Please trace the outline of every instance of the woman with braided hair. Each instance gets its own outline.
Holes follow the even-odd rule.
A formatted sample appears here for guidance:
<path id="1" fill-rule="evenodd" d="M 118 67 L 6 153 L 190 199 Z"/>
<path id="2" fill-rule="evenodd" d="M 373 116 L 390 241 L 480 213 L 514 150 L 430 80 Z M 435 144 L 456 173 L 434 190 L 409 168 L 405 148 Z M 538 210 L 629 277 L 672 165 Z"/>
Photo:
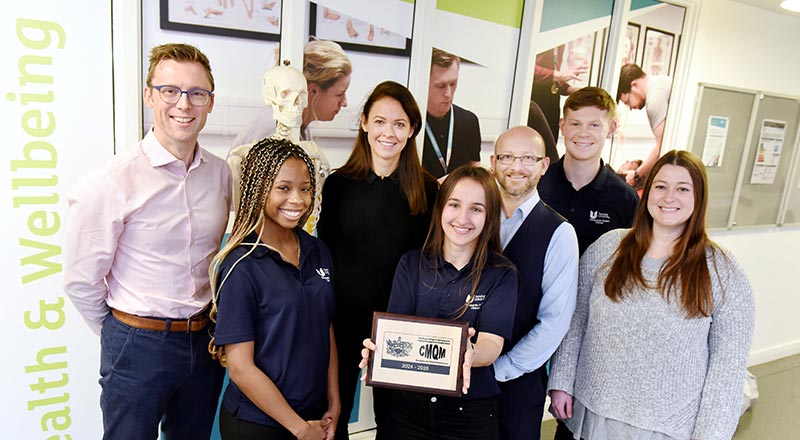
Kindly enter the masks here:
<path id="1" fill-rule="evenodd" d="M 228 368 L 230 381 L 225 391 L 220 416 L 220 429 L 223 439 L 332 439 L 339 413 L 337 358 L 332 326 L 334 301 L 330 270 L 332 263 L 327 247 L 319 240 L 306 233 L 301 227 L 312 209 L 315 184 L 312 162 L 302 148 L 286 140 L 265 138 L 254 145 L 243 162 L 240 205 L 229 240 L 211 262 L 210 275 L 214 291 L 211 317 L 216 320 L 215 336 L 208 350 Z"/>

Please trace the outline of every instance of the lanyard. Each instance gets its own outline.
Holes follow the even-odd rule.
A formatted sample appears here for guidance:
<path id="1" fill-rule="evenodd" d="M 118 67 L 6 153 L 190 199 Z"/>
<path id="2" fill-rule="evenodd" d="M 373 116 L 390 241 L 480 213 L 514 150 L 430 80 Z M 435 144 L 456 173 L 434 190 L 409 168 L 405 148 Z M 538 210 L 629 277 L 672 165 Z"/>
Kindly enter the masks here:
<path id="1" fill-rule="evenodd" d="M 432 146 L 437 157 L 445 172 L 447 174 L 452 151 L 453 126 L 454 122 L 454 110 L 451 105 L 448 136 L 447 151 L 447 159 L 443 158 L 443 156 L 439 146 L 429 124 L 426 124 L 426 133 L 431 142 Z"/>

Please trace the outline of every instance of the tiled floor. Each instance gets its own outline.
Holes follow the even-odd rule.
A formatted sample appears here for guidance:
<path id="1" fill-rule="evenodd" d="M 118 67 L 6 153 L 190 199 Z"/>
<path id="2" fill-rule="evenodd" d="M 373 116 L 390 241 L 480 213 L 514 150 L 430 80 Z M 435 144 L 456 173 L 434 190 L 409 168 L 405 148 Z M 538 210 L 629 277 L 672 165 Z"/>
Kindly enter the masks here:
<path id="1" fill-rule="evenodd" d="M 759 398 L 742 417 L 737 431 L 732 440 L 800 439 L 800 354 L 748 368 L 757 378 L 759 393 Z M 556 423 L 550 419 L 542 424 L 542 440 L 549 440 L 553 438 Z M 350 436 L 351 440 L 374 440 L 374 431 L 368 431 Z"/>
<path id="2" fill-rule="evenodd" d="M 759 392 L 759 398 L 742 417 L 733 440 L 800 439 L 800 355 L 795 355 L 768 363 L 750 367 L 749 371 L 755 375 L 757 379 Z M 555 430 L 555 421 L 545 421 L 542 426 L 542 440 L 552 440 Z"/>
<path id="3" fill-rule="evenodd" d="M 758 379 L 759 398 L 742 417 L 737 431 L 733 439 L 738 440 L 800 439 L 800 354 L 782 359 L 753 367 L 749 369 Z"/>

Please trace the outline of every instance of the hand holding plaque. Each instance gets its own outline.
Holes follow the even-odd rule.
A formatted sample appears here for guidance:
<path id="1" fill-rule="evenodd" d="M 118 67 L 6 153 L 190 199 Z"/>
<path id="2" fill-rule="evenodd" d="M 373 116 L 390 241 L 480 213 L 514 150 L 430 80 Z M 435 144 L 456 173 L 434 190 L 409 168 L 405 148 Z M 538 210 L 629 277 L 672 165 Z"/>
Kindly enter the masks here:
<path id="1" fill-rule="evenodd" d="M 472 361 L 472 350 L 468 350 L 469 342 L 469 332 L 467 323 L 440 319 L 384 313 L 374 313 L 372 340 L 365 340 L 360 367 L 369 366 L 365 378 L 367 385 L 453 396 L 461 396 L 469 387 L 470 370 Z"/>

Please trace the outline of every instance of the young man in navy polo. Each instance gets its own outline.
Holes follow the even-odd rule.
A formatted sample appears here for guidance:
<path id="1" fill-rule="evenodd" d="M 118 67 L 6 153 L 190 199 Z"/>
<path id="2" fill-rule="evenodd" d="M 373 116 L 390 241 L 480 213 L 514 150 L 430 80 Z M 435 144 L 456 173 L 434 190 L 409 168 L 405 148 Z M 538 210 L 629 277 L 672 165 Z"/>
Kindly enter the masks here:
<path id="1" fill-rule="evenodd" d="M 638 196 L 634 189 L 608 169 L 601 158 L 605 140 L 615 131 L 617 124 L 615 118 L 616 106 L 614 100 L 605 90 L 595 87 L 585 87 L 571 94 L 566 101 L 560 126 L 566 144 L 566 154 L 549 168 L 549 172 L 541 178 L 538 187 L 542 199 L 570 222 L 576 230 L 581 255 L 598 237 L 611 230 L 630 227 L 638 205 Z"/>
<path id="2" fill-rule="evenodd" d="M 520 273 L 520 287 L 510 343 L 504 347 L 504 352 L 494 363 L 495 373 L 501 392 L 498 402 L 501 440 L 538 440 L 544 407 L 547 381 L 546 363 L 560 344 L 569 327 L 576 301 L 578 270 L 578 243 L 574 229 L 567 221 L 540 199 L 536 185 L 548 169 L 550 159 L 546 157 L 544 141 L 539 133 L 525 125 L 509 129 L 498 137 L 491 160 L 493 172 L 501 190 L 503 209 L 501 216 L 501 241 L 504 255 L 514 263 Z"/>
<path id="3" fill-rule="evenodd" d="M 576 229 L 581 255 L 599 237 L 610 230 L 631 227 L 639 199 L 635 190 L 606 167 L 601 157 L 605 141 L 617 128 L 615 102 L 605 90 L 595 87 L 585 87 L 573 93 L 566 100 L 560 125 L 566 147 L 566 154 L 550 168 L 550 172 L 540 180 L 539 188 L 542 199 L 567 219 Z M 571 439 L 571 433 L 564 429 L 559 421 L 555 439 Z"/>

